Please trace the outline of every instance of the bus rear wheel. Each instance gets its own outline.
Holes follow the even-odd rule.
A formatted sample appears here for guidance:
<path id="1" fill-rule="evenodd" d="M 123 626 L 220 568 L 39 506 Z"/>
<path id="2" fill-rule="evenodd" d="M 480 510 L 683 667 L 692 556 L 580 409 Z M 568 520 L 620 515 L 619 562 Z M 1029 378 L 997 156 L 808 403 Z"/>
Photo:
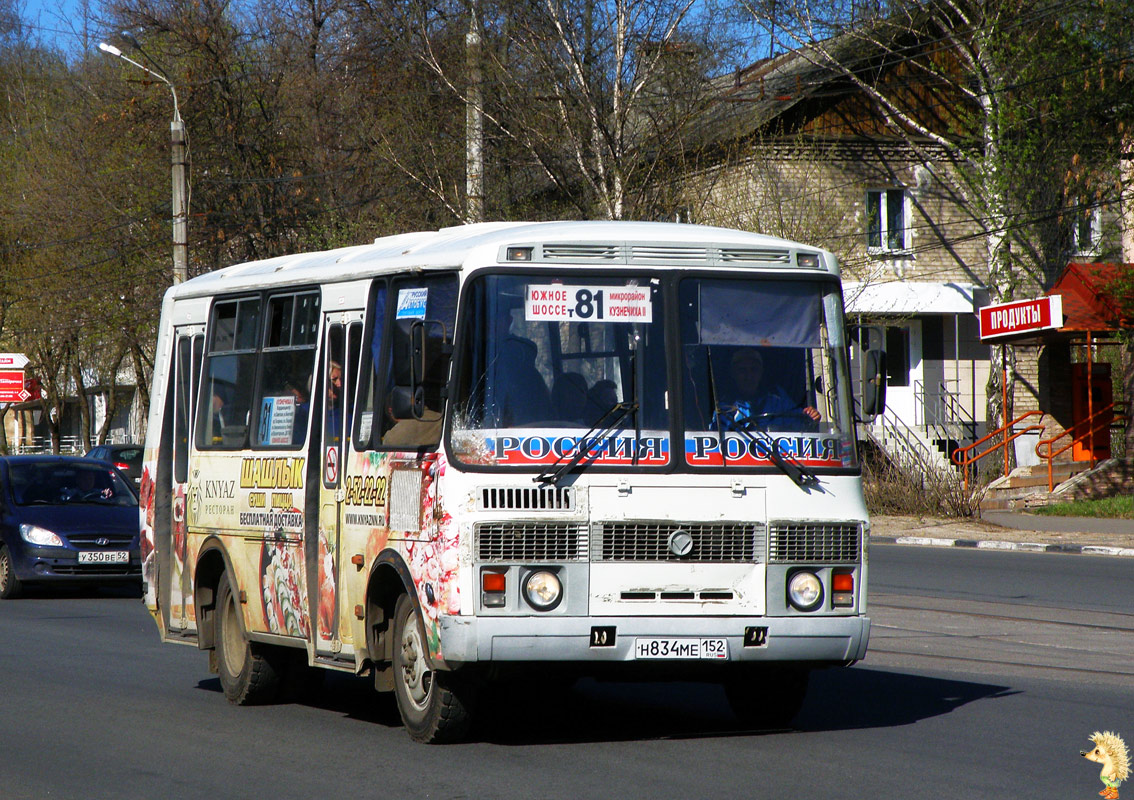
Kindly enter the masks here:
<path id="1" fill-rule="evenodd" d="M 277 697 L 280 685 L 280 672 L 267 653 L 245 639 L 240 622 L 241 611 L 227 574 L 223 574 L 220 580 L 216 610 L 216 654 L 219 679 L 226 698 L 232 703 L 238 705 L 250 705 L 270 702 Z"/>
<path id="2" fill-rule="evenodd" d="M 428 652 L 419 614 L 411 598 L 403 593 L 397 601 L 394 617 L 394 691 L 400 715 L 410 737 L 416 741 L 424 743 L 441 743 L 459 740 L 467 734 L 471 722 L 467 689 L 451 672 L 434 670 L 429 665 Z"/>

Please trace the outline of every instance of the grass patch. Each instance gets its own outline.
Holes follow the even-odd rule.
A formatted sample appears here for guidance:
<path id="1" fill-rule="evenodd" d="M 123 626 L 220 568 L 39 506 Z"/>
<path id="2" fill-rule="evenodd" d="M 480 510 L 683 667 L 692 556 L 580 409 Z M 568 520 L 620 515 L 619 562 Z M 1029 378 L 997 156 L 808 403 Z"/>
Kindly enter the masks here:
<path id="1" fill-rule="evenodd" d="M 1031 509 L 1033 513 L 1045 515 L 1125 519 L 1134 519 L 1134 496 L 1114 496 L 1095 500 L 1079 500 L 1057 503 L 1042 507 Z"/>

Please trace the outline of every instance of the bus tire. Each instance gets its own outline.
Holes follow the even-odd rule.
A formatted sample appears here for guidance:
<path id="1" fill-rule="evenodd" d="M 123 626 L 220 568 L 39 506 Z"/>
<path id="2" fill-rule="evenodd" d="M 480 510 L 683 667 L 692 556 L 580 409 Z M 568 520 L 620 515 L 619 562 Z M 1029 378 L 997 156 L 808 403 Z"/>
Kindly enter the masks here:
<path id="1" fill-rule="evenodd" d="M 12 599 L 18 597 L 22 590 L 22 583 L 16 574 L 10 553 L 6 546 L 0 544 L 0 599 Z"/>
<path id="2" fill-rule="evenodd" d="M 219 679 L 226 698 L 235 705 L 251 705 L 271 702 L 276 698 L 280 685 L 280 672 L 264 650 L 245 639 L 240 623 L 241 611 L 227 574 L 222 574 L 220 578 L 216 611 L 216 626 L 215 645 Z"/>
<path id="3" fill-rule="evenodd" d="M 456 741 L 467 735 L 472 718 L 467 703 L 467 693 L 460 691 L 461 683 L 451 672 L 430 669 L 426 643 L 419 614 L 411 598 L 403 593 L 397 600 L 394 616 L 394 640 L 393 644 L 394 690 L 399 712 L 408 734 L 416 741 L 424 743 L 440 743 Z"/>
<path id="4" fill-rule="evenodd" d="M 765 666 L 767 667 L 741 670 L 730 676 L 724 681 L 724 690 L 733 713 L 742 724 L 761 729 L 788 727 L 801 708 L 808 688 L 810 671 L 806 668 L 785 666 Z"/>

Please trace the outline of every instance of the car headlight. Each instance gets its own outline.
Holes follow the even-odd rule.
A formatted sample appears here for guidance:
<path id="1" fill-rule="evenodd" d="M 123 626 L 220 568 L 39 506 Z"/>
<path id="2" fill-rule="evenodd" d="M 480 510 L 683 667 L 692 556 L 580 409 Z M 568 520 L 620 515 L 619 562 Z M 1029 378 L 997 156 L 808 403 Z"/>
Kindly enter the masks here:
<path id="1" fill-rule="evenodd" d="M 529 574 L 524 583 L 523 589 L 525 598 L 530 605 L 538 611 L 547 611 L 553 609 L 559 602 L 562 596 L 562 585 L 557 575 L 551 571 L 543 570 L 537 570 Z"/>
<path id="2" fill-rule="evenodd" d="M 64 547 L 65 545 L 61 538 L 53 532 L 38 526 L 29 524 L 21 524 L 19 527 L 20 537 L 32 545 L 43 546 Z"/>
<path id="3" fill-rule="evenodd" d="M 816 574 L 808 571 L 797 572 L 789 579 L 787 589 L 788 599 L 792 606 L 802 611 L 811 611 L 819 605 L 823 598 L 823 590 L 822 583 Z"/>

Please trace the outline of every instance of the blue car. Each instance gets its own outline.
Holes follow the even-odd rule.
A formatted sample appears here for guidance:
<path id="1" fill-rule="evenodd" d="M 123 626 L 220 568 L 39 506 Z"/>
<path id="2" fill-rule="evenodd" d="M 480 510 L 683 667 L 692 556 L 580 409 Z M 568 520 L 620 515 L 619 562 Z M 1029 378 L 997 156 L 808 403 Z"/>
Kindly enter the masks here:
<path id="1" fill-rule="evenodd" d="M 72 456 L 0 456 L 0 599 L 16 597 L 25 586 L 40 584 L 104 583 L 141 583 L 138 498 L 130 482 L 115 466 L 96 460 Z"/>

